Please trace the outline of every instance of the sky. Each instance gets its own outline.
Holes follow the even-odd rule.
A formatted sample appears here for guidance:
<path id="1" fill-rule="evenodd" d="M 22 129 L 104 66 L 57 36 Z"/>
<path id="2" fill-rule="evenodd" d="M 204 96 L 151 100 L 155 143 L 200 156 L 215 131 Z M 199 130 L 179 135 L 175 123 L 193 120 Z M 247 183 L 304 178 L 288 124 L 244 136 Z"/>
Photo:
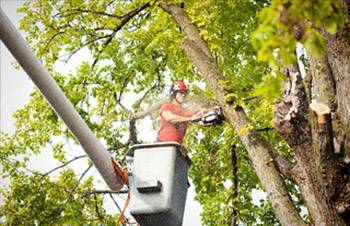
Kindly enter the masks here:
<path id="1" fill-rule="evenodd" d="M 11 65 L 15 60 L 2 42 L 1 41 L 0 76 L 0 128 L 2 132 L 5 132 L 11 135 L 15 129 L 12 114 L 17 110 L 22 108 L 29 100 L 30 94 L 35 86 L 23 70 L 17 70 Z M 187 200 L 185 210 L 183 226 L 197 226 L 201 225 L 200 218 L 201 207 L 199 203 L 194 200 L 194 186 L 192 185 L 188 191 Z M 31 159 L 28 168 L 41 170 L 42 172 L 46 172 L 58 165 L 60 163 L 53 159 L 49 148 L 45 148 L 41 154 Z M 0 0 L 2 10 L 4 11 L 14 25 L 18 28 L 18 23 L 23 15 L 16 13 L 16 10 L 25 0 Z M 67 65 L 57 65 L 58 68 L 63 68 L 62 73 L 68 72 L 70 70 L 74 70 L 74 67 L 79 64 L 80 60 L 82 59 L 86 60 L 86 57 L 80 57 L 85 53 L 81 53 L 75 55 Z M 150 120 L 146 121 L 137 128 L 143 128 L 148 133 L 140 134 L 141 139 L 150 141 L 155 139 L 151 136 L 155 136 L 155 131 L 149 133 L 151 126 Z M 72 157 L 84 154 L 83 150 L 79 147 L 70 143 L 66 146 L 67 155 Z M 84 172 L 86 165 L 86 160 L 77 160 L 72 166 L 78 174 Z M 105 205 L 106 210 L 110 213 L 114 213 L 117 211 L 117 207 L 109 200 Z M 99 175 L 96 170 L 91 170 L 90 175 L 93 175 L 97 180 L 102 181 L 102 179 Z M 105 184 L 99 183 L 95 185 L 97 189 L 106 189 Z M 7 181 L 0 180 L 0 187 L 6 186 Z M 0 195 L 0 204 L 3 199 Z M 21 33 L 23 37 L 26 34 L 22 32 Z M 119 198 L 119 202 L 123 201 Z"/>

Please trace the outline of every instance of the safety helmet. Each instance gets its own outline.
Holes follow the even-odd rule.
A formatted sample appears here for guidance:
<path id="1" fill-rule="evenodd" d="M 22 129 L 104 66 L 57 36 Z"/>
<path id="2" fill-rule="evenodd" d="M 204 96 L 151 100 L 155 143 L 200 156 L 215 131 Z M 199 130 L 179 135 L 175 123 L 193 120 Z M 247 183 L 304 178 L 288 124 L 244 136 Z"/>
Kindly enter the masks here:
<path id="1" fill-rule="evenodd" d="M 177 81 L 171 86 L 170 91 L 170 96 L 173 98 L 175 98 L 177 92 L 182 91 L 188 92 L 186 91 L 188 91 L 186 86 L 184 82 L 182 81 Z"/>

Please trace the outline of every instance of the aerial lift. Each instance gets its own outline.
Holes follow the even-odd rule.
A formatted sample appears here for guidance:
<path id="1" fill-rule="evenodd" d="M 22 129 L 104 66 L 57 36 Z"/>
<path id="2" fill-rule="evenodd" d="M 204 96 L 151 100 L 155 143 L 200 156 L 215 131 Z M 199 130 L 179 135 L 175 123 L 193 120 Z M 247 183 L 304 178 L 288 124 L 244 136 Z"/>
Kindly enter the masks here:
<path id="1" fill-rule="evenodd" d="M 58 115 L 62 119 L 89 157 L 105 181 L 112 191 L 120 191 L 124 184 L 128 183 L 131 194 L 130 212 L 141 226 L 181 226 L 182 222 L 188 186 L 187 172 L 190 165 L 191 161 L 183 149 L 182 145 L 174 142 L 135 145 L 131 147 L 128 153 L 128 172 L 129 180 L 126 174 L 113 159 L 111 155 L 91 131 L 84 121 L 77 112 L 51 76 L 35 56 L 17 30 L 0 7 L 0 38 L 18 62 L 26 72 Z M 210 125 L 218 123 L 223 120 L 221 109 L 219 107 L 215 107 L 203 115 L 193 121 L 201 121 L 205 124 Z"/>

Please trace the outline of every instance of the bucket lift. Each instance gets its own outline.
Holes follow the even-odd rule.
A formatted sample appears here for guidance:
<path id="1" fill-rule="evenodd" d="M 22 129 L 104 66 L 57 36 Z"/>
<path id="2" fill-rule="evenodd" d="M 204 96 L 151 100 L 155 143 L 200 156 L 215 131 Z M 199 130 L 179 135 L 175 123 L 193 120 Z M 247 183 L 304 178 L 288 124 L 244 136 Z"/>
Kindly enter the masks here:
<path id="1" fill-rule="evenodd" d="M 187 177 L 188 169 L 191 164 L 191 161 L 183 149 L 183 146 L 175 142 L 162 142 L 160 143 L 135 145 L 131 147 L 128 153 L 128 159 L 129 185 L 131 192 L 130 207 L 130 213 L 141 226 L 155 226 L 159 225 L 176 226 L 181 226 L 183 218 L 187 192 L 189 185 Z"/>
<path id="2" fill-rule="evenodd" d="M 131 194 L 130 205 L 130 213 L 141 226 L 181 226 L 183 218 L 186 200 L 187 192 L 189 185 L 187 176 L 189 167 L 191 165 L 191 161 L 184 150 L 183 146 L 175 142 L 162 142 L 158 143 L 133 145 L 129 150 L 127 157 L 128 166 L 129 186 Z M 192 121 L 200 121 L 205 125 L 213 125 L 223 122 L 223 115 L 220 107 L 216 106 Z"/>

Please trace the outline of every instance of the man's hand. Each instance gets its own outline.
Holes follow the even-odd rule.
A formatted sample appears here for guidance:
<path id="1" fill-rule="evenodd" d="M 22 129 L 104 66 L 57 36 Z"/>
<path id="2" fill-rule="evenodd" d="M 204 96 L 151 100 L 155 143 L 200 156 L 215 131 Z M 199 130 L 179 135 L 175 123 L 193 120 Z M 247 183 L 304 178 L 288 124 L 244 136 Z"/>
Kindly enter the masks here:
<path id="1" fill-rule="evenodd" d="M 191 122 L 196 122 L 201 121 L 201 116 L 200 111 L 198 115 L 198 113 L 191 116 L 189 120 Z"/>

